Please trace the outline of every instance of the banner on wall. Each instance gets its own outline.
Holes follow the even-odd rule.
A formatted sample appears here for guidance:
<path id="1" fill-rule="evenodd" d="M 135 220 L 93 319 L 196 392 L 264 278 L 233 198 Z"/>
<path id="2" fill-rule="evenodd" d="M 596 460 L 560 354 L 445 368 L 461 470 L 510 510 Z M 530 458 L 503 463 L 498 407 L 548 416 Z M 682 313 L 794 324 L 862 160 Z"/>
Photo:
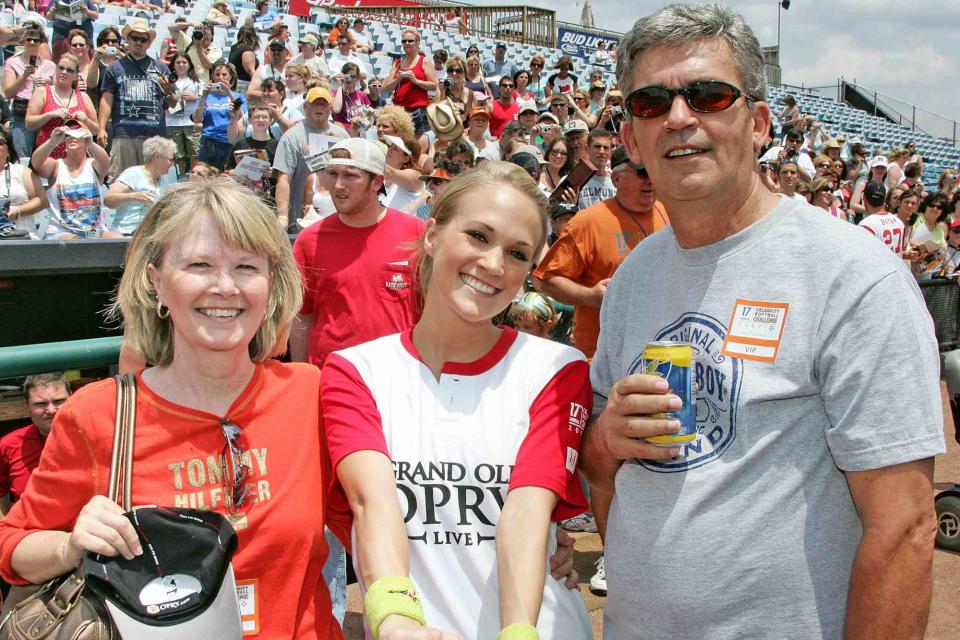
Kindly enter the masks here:
<path id="1" fill-rule="evenodd" d="M 582 58 L 590 58 L 602 42 L 608 50 L 612 43 L 619 43 L 619 38 L 601 34 L 564 27 L 558 27 L 557 48 L 564 52 L 565 54 Z"/>
<path id="2" fill-rule="evenodd" d="M 311 6 L 322 8 L 332 7 L 341 8 L 386 7 L 423 7 L 421 3 L 415 2 L 408 0 L 320 0 L 315 2 L 309 3 L 305 0 L 290 0 L 290 14 L 297 15 L 303 17 L 308 16 Z"/>

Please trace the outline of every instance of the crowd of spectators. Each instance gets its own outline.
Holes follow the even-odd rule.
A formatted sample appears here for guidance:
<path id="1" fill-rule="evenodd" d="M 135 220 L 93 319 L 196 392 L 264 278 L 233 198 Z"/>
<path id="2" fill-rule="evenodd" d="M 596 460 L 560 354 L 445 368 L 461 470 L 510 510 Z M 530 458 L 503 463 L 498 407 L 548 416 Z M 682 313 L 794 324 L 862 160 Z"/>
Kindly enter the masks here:
<path id="1" fill-rule="evenodd" d="M 7 209 L 0 220 L 0 239 L 85 239 L 132 234 L 146 208 L 172 184 L 200 173 L 224 174 L 250 187 L 275 209 L 279 223 L 293 233 L 335 211 L 316 161 L 336 140 L 357 136 L 382 143 L 387 154 L 386 204 L 411 214 L 427 215 L 439 183 L 483 161 L 518 158 L 547 194 L 585 208 L 614 194 L 607 166 L 623 117 L 623 96 L 602 79 L 615 62 L 615 49 L 586 61 L 564 56 L 549 70 L 542 55 L 512 60 L 505 43 L 497 43 L 492 59 L 481 59 L 479 49 L 424 51 L 417 30 L 405 29 L 398 44 L 402 53 L 382 79 L 374 74 L 369 57 L 387 55 L 375 49 L 363 19 L 339 18 L 328 31 L 305 33 L 294 43 L 273 4 L 264 1 L 242 22 L 225 2 L 215 2 L 203 22 L 180 17 L 162 27 L 154 27 L 161 4 L 122 2 L 134 15 L 122 28 L 107 26 L 94 35 L 93 23 L 104 6 L 88 1 L 81 16 L 62 21 L 57 2 L 45 11 L 53 26 L 52 43 L 41 20 L 3 29 L 0 44 L 6 44 L 2 100 L 4 136 L 0 143 L 7 147 Z M 581 163 L 590 167 L 591 178 L 574 190 L 562 179 Z M 214 28 L 229 27 L 235 35 L 228 49 L 215 44 Z M 450 15 L 450 30 L 461 31 L 462 15 Z"/>

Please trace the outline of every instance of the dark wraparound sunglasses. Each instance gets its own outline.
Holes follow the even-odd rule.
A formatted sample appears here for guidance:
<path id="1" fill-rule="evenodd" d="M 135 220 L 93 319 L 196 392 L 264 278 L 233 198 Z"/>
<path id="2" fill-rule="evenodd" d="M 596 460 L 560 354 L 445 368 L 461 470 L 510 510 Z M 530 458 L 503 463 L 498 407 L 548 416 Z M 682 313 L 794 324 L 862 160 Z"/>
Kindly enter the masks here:
<path id="1" fill-rule="evenodd" d="M 639 88 L 628 95 L 625 101 L 626 108 L 632 116 L 639 118 L 649 118 L 661 116 L 669 112 L 676 96 L 683 96 L 688 106 L 694 111 L 705 113 L 719 112 L 728 109 L 742 96 L 749 102 L 753 100 L 732 85 L 721 81 L 697 81 L 678 89 L 672 89 L 657 85 Z"/>
<path id="2" fill-rule="evenodd" d="M 128 36 L 128 40 L 141 44 L 146 43 L 150 40 L 148 39 L 150 38 L 132 35 Z"/>

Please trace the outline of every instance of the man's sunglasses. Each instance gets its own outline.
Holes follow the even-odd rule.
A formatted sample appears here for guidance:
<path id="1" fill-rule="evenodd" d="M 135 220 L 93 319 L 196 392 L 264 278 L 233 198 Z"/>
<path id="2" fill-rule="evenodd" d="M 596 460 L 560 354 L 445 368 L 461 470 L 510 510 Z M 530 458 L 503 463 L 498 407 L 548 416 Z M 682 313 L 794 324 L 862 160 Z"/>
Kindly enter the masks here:
<path id="1" fill-rule="evenodd" d="M 513 89 L 514 87 L 515 86 L 511 83 L 509 84 L 500 84 L 499 87 L 503 89 Z"/>
<path id="2" fill-rule="evenodd" d="M 672 89 L 657 85 L 640 88 L 628 95 L 625 102 L 626 108 L 631 115 L 638 118 L 651 118 L 661 116 L 669 112 L 676 96 L 683 96 L 688 106 L 694 111 L 704 113 L 720 112 L 729 108 L 742 96 L 749 102 L 753 100 L 745 95 L 736 87 L 723 81 L 697 81 L 678 89 Z"/>
<path id="3" fill-rule="evenodd" d="M 150 38 L 139 36 L 131 35 L 126 38 L 130 41 L 142 44 L 148 42 Z"/>

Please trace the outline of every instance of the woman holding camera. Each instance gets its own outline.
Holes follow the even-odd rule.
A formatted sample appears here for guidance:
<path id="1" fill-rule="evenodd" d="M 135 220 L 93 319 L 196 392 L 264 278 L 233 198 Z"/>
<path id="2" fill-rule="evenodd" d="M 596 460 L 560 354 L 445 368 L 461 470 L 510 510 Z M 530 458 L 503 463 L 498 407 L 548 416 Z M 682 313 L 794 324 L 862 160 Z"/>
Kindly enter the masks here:
<path id="1" fill-rule="evenodd" d="M 64 53 L 57 64 L 57 69 L 53 83 L 36 88 L 28 105 L 25 122 L 28 129 L 35 131 L 39 129 L 36 135 L 36 144 L 40 145 L 47 141 L 54 130 L 71 120 L 75 120 L 96 136 L 100 129 L 92 101 L 87 94 L 77 88 L 80 69 L 79 59 L 71 53 Z M 65 156 L 65 148 L 62 143 L 52 151 L 51 158 L 60 159 Z"/>
<path id="2" fill-rule="evenodd" d="M 340 88 L 333 92 L 332 119 L 350 132 L 351 136 L 356 137 L 360 135 L 365 110 L 372 109 L 371 101 L 366 93 L 358 89 L 359 67 L 353 63 L 346 63 L 342 69 L 342 78 L 340 82 Z"/>
<path id="3" fill-rule="evenodd" d="M 120 31 L 116 28 L 108 25 L 96 36 L 96 47 L 90 64 L 85 67 L 86 91 L 95 105 L 99 105 L 101 93 L 101 84 L 105 69 L 124 54 L 120 46 Z"/>
<path id="4" fill-rule="evenodd" d="M 234 117 L 242 119 L 247 110 L 247 103 L 244 96 L 234 94 L 237 78 L 235 69 L 229 63 L 219 62 L 214 65 L 211 74 L 212 82 L 205 86 L 196 110 L 193 115 L 193 122 L 203 124 L 198 159 L 222 171 L 231 153 L 234 140 L 229 140 L 228 129 Z M 239 111 L 242 115 L 234 114 Z"/>
<path id="5" fill-rule="evenodd" d="M 20 157 L 29 157 L 34 150 L 36 134 L 26 125 L 26 117 L 29 103 L 35 88 L 44 85 L 51 81 L 56 71 L 56 66 L 52 61 L 41 59 L 41 44 L 46 44 L 46 36 L 40 28 L 32 27 L 25 31 L 22 51 L 18 54 L 7 58 L 4 67 L 3 94 L 6 99 L 10 101 L 11 129 L 15 147 Z"/>

